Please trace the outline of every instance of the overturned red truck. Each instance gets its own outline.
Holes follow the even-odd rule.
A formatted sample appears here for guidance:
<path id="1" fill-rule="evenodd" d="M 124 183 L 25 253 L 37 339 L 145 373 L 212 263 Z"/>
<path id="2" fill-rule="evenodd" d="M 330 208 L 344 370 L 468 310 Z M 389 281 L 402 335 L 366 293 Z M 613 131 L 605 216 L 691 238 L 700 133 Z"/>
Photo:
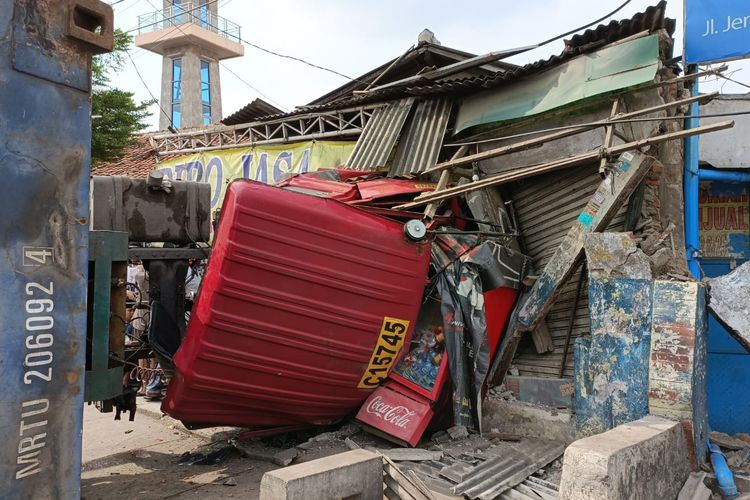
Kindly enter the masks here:
<path id="1" fill-rule="evenodd" d="M 504 234 L 479 230 L 467 207 L 457 200 L 424 225 L 423 214 L 391 209 L 418 194 L 435 189 L 435 183 L 387 178 L 384 173 L 341 170 L 325 170 L 293 177 L 274 187 L 243 179 L 229 184 L 212 252 L 184 340 L 173 360 L 176 370 L 161 409 L 189 426 L 230 425 L 245 427 L 264 435 L 330 423 L 355 415 L 366 427 L 401 443 L 415 445 L 428 427 L 439 428 L 456 424 L 478 427 L 478 410 L 492 359 L 497 353 L 527 266 L 527 258 L 504 245 Z"/>

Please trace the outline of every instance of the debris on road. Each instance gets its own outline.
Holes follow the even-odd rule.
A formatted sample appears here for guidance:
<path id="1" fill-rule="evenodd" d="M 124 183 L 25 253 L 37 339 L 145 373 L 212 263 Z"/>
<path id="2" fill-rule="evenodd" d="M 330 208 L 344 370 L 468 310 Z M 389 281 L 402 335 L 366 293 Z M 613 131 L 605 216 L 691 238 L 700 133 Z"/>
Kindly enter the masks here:
<path id="1" fill-rule="evenodd" d="M 711 490 L 705 485 L 706 473 L 704 472 L 693 472 L 688 478 L 679 494 L 677 500 L 709 500 L 711 497 Z"/>

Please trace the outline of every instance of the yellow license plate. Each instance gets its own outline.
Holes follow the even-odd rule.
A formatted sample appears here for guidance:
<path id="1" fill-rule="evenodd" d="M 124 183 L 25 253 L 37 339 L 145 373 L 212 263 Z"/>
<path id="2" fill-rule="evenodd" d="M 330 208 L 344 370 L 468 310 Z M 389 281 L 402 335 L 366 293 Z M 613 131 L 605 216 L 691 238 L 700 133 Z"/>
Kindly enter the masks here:
<path id="1" fill-rule="evenodd" d="M 357 387 L 361 389 L 373 389 L 380 385 L 385 379 L 390 371 L 403 345 L 409 326 L 409 321 L 397 318 L 385 317 L 383 323 L 377 343 L 367 369 L 364 373 Z"/>

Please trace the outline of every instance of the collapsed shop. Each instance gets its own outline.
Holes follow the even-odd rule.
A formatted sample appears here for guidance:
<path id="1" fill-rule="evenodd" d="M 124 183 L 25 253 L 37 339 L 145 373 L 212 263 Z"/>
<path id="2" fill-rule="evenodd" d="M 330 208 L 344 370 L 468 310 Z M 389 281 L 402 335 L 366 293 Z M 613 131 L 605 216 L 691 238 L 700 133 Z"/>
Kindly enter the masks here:
<path id="1" fill-rule="evenodd" d="M 168 356 L 176 371 L 162 409 L 190 426 L 235 425 L 256 429 L 259 435 L 330 423 L 353 414 L 368 428 L 399 443 L 415 446 L 426 432 L 459 425 L 480 432 L 489 428 L 562 440 L 597 434 L 651 414 L 683 421 L 694 466 L 706 458 L 705 349 L 701 339 L 705 313 L 705 289 L 690 278 L 685 261 L 682 182 L 682 137 L 732 127 L 727 121 L 683 132 L 681 116 L 692 102 L 710 100 L 712 95 L 691 98 L 672 51 L 674 22 L 664 17 L 664 2 L 630 19 L 603 25 L 567 40 L 562 54 L 522 67 L 486 67 L 503 55 L 468 58 L 435 69 L 359 87 L 352 83 L 304 110 L 220 129 L 150 137 L 151 144 L 163 155 L 196 154 L 209 166 L 211 151 L 281 139 L 273 132 L 299 120 L 296 132 L 302 140 L 357 138 L 343 165 L 305 162 L 307 172 L 283 180 L 274 187 L 254 182 L 232 182 L 227 188 L 207 273 L 182 345 Z M 502 384 L 520 400 L 567 410 L 571 417 L 551 435 L 546 421 L 515 427 L 514 403 L 485 399 L 491 387 Z M 346 113 L 348 117 L 319 137 L 303 124 Z M 398 60 L 381 68 L 384 73 L 399 67 Z M 672 311 L 664 305 L 677 302 L 685 306 Z M 217 135 L 236 142 L 215 142 Z"/>

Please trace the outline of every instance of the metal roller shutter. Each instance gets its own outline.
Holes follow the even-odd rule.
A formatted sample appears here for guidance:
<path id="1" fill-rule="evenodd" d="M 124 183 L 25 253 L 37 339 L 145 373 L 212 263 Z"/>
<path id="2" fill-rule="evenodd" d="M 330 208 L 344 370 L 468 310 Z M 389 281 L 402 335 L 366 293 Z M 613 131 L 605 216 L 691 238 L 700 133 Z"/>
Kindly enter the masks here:
<path id="1" fill-rule="evenodd" d="M 520 239 L 524 252 L 533 258 L 537 273 L 543 269 L 601 182 L 598 172 L 598 164 L 589 166 L 577 167 L 532 178 L 508 185 L 504 190 L 505 198 L 511 200 L 521 235 Z M 547 322 L 555 348 L 554 353 L 538 354 L 532 349 L 520 349 L 514 362 L 521 375 L 553 377 L 558 377 L 563 354 L 568 325 L 580 271 L 574 274 L 564 286 L 560 295 L 547 316 Z M 588 311 L 587 284 L 584 280 L 578 302 L 564 373 L 564 377 L 573 377 L 573 345 L 577 337 L 588 334 L 590 326 Z M 607 229 L 611 231 L 623 231 L 627 205 L 625 203 Z"/>

